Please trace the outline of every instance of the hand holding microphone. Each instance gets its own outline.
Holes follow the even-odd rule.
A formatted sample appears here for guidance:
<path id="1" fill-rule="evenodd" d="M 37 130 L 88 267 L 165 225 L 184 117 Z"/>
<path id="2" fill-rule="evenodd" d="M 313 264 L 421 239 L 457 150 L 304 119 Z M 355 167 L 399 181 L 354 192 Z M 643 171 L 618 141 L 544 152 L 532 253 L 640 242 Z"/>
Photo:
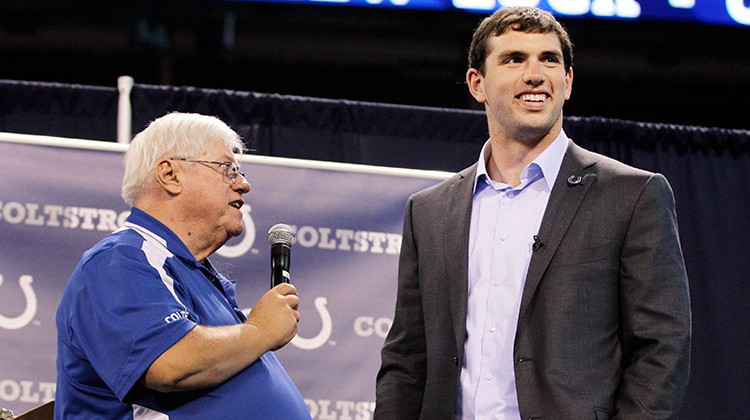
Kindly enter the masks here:
<path id="1" fill-rule="evenodd" d="M 263 332 L 268 341 L 268 349 L 273 350 L 280 348 L 289 342 L 297 332 L 297 324 L 299 320 L 298 306 L 299 302 L 296 289 L 290 282 L 290 250 L 296 239 L 294 234 L 289 226 L 284 224 L 276 224 L 268 231 L 268 239 L 271 246 L 271 290 L 267 291 L 255 305 L 249 315 L 247 322 L 256 326 L 258 330 Z"/>
<path id="2" fill-rule="evenodd" d="M 255 326 L 265 337 L 267 342 L 266 347 L 270 350 L 275 350 L 282 347 L 290 341 L 296 335 L 299 318 L 298 306 L 299 302 L 296 288 L 291 284 L 281 283 L 264 294 L 253 307 L 246 322 Z"/>

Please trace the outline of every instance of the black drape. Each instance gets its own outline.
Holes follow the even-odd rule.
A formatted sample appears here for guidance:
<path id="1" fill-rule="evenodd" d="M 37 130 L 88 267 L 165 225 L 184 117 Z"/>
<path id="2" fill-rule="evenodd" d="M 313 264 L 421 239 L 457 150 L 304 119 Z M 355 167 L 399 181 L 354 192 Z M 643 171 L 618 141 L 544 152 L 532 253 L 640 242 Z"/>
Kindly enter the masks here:
<path id="1" fill-rule="evenodd" d="M 118 92 L 116 88 L 50 83 L 0 80 L 0 131 L 97 140 L 116 140 Z"/>
<path id="2" fill-rule="evenodd" d="M 750 249 L 744 241 L 750 237 L 750 131 L 651 124 L 590 117 L 566 117 L 565 132 L 580 145 L 631 165 L 664 174 L 673 186 L 683 249 L 690 281 L 693 318 L 692 375 L 682 419 L 750 418 L 750 364 L 744 358 L 750 346 L 750 278 Z M 218 116 L 238 131 L 254 154 L 435 170 L 457 171 L 474 162 L 488 135 L 484 112 L 402 106 L 181 87 L 135 85 L 131 95 L 134 134 L 144 128 L 148 122 L 170 111 L 196 112 Z M 107 140 L 115 139 L 117 91 L 113 88 L 7 81 L 0 81 L 0 131 Z"/>

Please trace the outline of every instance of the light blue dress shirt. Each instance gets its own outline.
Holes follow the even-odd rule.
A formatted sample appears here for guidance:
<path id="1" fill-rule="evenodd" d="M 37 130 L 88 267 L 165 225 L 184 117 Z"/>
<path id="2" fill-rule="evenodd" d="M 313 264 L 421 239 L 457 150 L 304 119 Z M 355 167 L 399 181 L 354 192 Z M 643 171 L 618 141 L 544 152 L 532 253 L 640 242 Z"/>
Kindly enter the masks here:
<path id="1" fill-rule="evenodd" d="M 480 154 L 475 181 L 470 230 L 468 279 L 467 336 L 464 346 L 464 359 L 460 379 L 460 390 L 457 407 L 457 419 L 510 419 L 519 420 L 520 416 L 516 392 L 513 359 L 513 349 L 522 293 L 532 252 L 533 238 L 537 233 L 568 144 L 567 135 L 562 130 L 557 138 L 535 159 L 522 170 L 520 186 L 515 187 L 491 180 L 485 168 L 491 154 L 490 139 L 486 142 Z"/>

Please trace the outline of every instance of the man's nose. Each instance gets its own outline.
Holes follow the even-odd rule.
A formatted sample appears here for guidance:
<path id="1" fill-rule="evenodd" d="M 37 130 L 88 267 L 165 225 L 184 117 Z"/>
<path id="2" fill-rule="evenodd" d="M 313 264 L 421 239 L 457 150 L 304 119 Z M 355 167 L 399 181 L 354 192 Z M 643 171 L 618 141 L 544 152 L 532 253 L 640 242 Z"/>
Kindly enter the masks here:
<path id="1" fill-rule="evenodd" d="M 244 174 L 238 174 L 238 177 L 232 185 L 236 191 L 237 191 L 241 194 L 247 193 L 251 190 L 251 186 L 248 181 Z"/>
<path id="2" fill-rule="evenodd" d="M 545 78 L 543 69 L 542 65 L 537 61 L 531 60 L 527 62 L 523 77 L 523 81 L 527 84 L 537 87 L 544 83 Z"/>

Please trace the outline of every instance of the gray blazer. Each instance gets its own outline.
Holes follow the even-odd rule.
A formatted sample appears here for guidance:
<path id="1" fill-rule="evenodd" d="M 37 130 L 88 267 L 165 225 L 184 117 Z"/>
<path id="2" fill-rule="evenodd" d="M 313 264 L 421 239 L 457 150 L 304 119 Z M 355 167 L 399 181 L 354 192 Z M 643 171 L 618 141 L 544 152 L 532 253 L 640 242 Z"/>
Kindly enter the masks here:
<path id="1" fill-rule="evenodd" d="M 686 391 L 689 373 L 689 352 L 691 321 L 688 282 L 679 241 L 672 190 L 663 176 L 632 168 L 609 158 L 582 149 L 570 141 L 537 235 L 542 246 L 533 252 L 522 296 L 514 348 L 516 387 L 522 419 L 675 419 Z M 406 207 L 394 322 L 382 350 L 382 363 L 377 379 L 375 419 L 454 419 L 466 331 L 469 235 L 475 164 L 440 184 L 411 196 Z"/>

